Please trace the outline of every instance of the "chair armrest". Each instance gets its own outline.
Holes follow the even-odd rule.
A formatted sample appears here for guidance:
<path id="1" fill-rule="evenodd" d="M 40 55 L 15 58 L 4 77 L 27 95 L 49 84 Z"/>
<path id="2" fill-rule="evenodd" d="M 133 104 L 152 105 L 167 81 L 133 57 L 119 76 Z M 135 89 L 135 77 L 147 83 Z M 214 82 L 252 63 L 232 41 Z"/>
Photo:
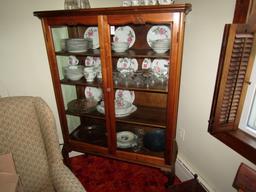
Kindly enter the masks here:
<path id="1" fill-rule="evenodd" d="M 72 172 L 62 163 L 58 163 L 51 164 L 51 168 L 50 173 L 52 178 L 52 182 L 54 187 L 57 192 L 86 192 L 86 191 L 82 185 Z"/>

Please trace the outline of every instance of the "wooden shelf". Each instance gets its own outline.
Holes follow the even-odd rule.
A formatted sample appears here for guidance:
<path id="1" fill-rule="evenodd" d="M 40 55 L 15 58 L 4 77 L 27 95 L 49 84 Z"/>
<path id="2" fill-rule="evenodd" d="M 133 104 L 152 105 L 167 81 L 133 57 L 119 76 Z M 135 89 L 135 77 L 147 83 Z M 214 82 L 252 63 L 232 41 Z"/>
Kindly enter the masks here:
<path id="1" fill-rule="evenodd" d="M 159 54 L 155 52 L 151 49 L 130 49 L 126 51 L 121 53 L 117 53 L 113 51 L 112 52 L 112 57 L 120 57 L 137 58 L 158 58 L 169 59 L 169 51 L 165 52 L 167 53 Z M 100 57 L 100 49 L 91 49 L 87 50 L 89 51 L 76 53 L 64 51 L 59 51 L 55 52 L 56 55 L 61 56 L 67 56 L 71 55 L 80 56 L 96 56 Z"/>
<path id="2" fill-rule="evenodd" d="M 167 89 L 167 85 L 166 83 L 160 84 L 162 83 L 157 83 L 153 86 L 150 86 L 148 89 L 145 85 L 141 86 L 137 86 L 133 85 L 126 86 L 122 84 L 120 84 L 114 87 L 115 89 L 119 89 L 135 91 L 153 92 L 158 93 L 168 93 Z M 83 86 L 98 87 L 102 87 L 102 81 L 96 80 L 92 82 L 88 82 L 83 78 L 79 79 L 81 80 L 76 81 L 72 81 L 68 79 L 64 79 L 60 80 L 61 84 L 68 85 L 76 85 Z"/>
<path id="3" fill-rule="evenodd" d="M 76 81 L 72 81 L 68 79 L 63 79 L 61 80 L 61 84 L 70 85 L 78 85 L 85 86 L 98 87 L 102 87 L 102 81 L 100 81 L 97 79 L 96 79 L 92 82 L 88 82 L 84 79 L 86 78 L 81 78 L 80 80 Z"/>
<path id="4" fill-rule="evenodd" d="M 71 55 L 80 56 L 96 56 L 100 57 L 100 50 L 98 49 L 91 49 L 87 50 L 89 51 L 76 53 L 64 51 L 56 51 L 55 54 L 59 56 L 67 56 Z"/>
<path id="5" fill-rule="evenodd" d="M 158 58 L 169 59 L 169 51 L 165 52 L 167 53 L 159 54 L 155 52 L 151 49 L 130 49 L 125 52 L 121 53 L 117 53 L 113 51 L 112 52 L 112 57 L 120 57 L 137 58 Z"/>
<path id="6" fill-rule="evenodd" d="M 150 127 L 161 128 L 166 128 L 166 110 L 161 108 L 149 107 L 141 106 L 137 106 L 137 110 L 133 113 L 126 117 L 115 118 L 117 122 L 126 123 L 136 125 L 141 125 Z M 82 112 L 71 110 L 66 110 L 66 114 L 76 116 L 87 117 L 99 119 L 105 119 L 105 118 L 104 114 L 99 113 L 96 109 L 93 109 L 89 112 Z"/>
<path id="7" fill-rule="evenodd" d="M 105 147 L 107 147 L 107 135 L 105 127 L 101 126 L 95 126 L 91 129 L 87 129 L 89 128 L 86 126 L 81 125 L 75 129 L 70 135 L 70 138 L 75 140 L 85 142 L 91 144 L 97 145 Z"/>

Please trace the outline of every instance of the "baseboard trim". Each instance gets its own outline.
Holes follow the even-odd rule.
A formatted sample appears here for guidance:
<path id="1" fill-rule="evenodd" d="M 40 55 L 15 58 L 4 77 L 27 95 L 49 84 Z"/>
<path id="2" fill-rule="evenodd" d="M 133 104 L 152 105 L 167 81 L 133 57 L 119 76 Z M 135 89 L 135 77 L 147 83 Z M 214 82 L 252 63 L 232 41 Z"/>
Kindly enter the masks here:
<path id="1" fill-rule="evenodd" d="M 203 187 L 206 191 L 210 192 L 214 192 L 215 190 L 212 189 L 202 177 L 200 177 L 200 173 L 196 173 L 186 162 L 185 164 L 185 161 L 181 159 L 183 158 L 178 157 L 176 161 L 175 168 L 175 173 L 176 175 L 182 182 L 193 178 L 194 178 L 195 173 L 198 177 L 198 180 L 199 182 Z"/>

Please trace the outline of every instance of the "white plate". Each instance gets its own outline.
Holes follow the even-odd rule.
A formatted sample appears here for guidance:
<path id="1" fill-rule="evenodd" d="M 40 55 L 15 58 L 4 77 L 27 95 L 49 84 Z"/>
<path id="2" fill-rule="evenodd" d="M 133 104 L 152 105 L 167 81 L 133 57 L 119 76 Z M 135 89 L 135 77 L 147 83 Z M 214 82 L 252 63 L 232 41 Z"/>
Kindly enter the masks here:
<path id="1" fill-rule="evenodd" d="M 145 58 L 142 63 L 142 69 L 150 69 L 151 67 L 151 63 L 152 65 L 151 59 L 147 58 Z"/>
<path id="2" fill-rule="evenodd" d="M 167 77 L 169 68 L 169 60 L 163 59 L 154 59 L 152 63 L 152 66 L 151 67 L 153 72 L 155 76 L 159 78 L 166 77 Z"/>
<path id="3" fill-rule="evenodd" d="M 74 50 L 68 50 L 68 52 L 73 53 L 79 53 L 86 52 L 88 50 L 86 49 L 78 49 Z"/>
<path id="4" fill-rule="evenodd" d="M 132 4 L 131 5 L 131 0 L 123 0 L 122 5 L 123 6 L 131 6 Z"/>
<path id="5" fill-rule="evenodd" d="M 122 73 L 130 72 L 134 72 L 138 70 L 138 62 L 137 60 L 133 58 L 134 59 L 128 58 L 119 58 L 117 62 L 117 70 Z"/>
<path id="6" fill-rule="evenodd" d="M 115 114 L 115 117 L 124 117 L 128 116 L 137 110 L 137 107 L 134 105 L 133 105 L 129 108 L 130 109 L 126 111 L 128 112 L 121 114 Z M 97 105 L 96 108 L 99 113 L 105 114 L 105 111 L 104 106 L 100 105 Z"/>
<path id="7" fill-rule="evenodd" d="M 144 0 L 144 4 L 147 5 L 156 5 L 157 4 L 157 0 Z"/>
<path id="8" fill-rule="evenodd" d="M 100 101 L 102 98 L 102 90 L 100 88 L 92 87 L 86 87 L 85 90 L 85 96 L 88 100 L 89 99 L 93 97 L 96 101 Z"/>
<path id="9" fill-rule="evenodd" d="M 115 34 L 113 38 L 113 41 L 116 42 L 128 42 L 129 46 L 129 48 L 132 47 L 136 39 L 135 33 L 133 29 L 131 27 L 127 26 L 122 26 L 124 27 L 118 27 L 115 32 Z"/>
<path id="10" fill-rule="evenodd" d="M 99 48 L 99 42 L 98 31 L 98 27 L 88 27 L 85 32 L 84 34 L 84 38 L 88 38 L 92 39 L 92 48 L 95 49 Z"/>
<path id="11" fill-rule="evenodd" d="M 162 5 L 167 5 L 175 3 L 174 2 L 174 0 L 158 0 L 159 4 Z"/>
<path id="12" fill-rule="evenodd" d="M 170 28 L 166 26 L 162 25 L 157 25 L 152 27 L 151 27 L 147 34 L 147 41 L 148 45 L 152 48 L 152 42 L 156 40 L 163 39 L 170 39 Z"/>
<path id="13" fill-rule="evenodd" d="M 133 103 L 135 99 L 135 95 L 134 91 L 122 90 L 117 89 L 115 93 L 115 99 L 122 99 L 129 102 L 129 103 Z"/>

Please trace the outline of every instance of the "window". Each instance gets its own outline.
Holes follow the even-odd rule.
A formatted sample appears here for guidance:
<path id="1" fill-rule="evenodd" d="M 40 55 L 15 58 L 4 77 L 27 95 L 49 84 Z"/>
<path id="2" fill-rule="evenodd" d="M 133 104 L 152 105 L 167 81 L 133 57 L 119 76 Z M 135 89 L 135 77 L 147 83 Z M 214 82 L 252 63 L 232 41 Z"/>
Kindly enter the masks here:
<path id="1" fill-rule="evenodd" d="M 256 63 L 255 61 L 251 75 L 250 82 L 250 84 L 248 88 L 246 96 L 242 113 L 239 125 L 239 128 L 249 134 L 256 138 Z"/>
<path id="2" fill-rule="evenodd" d="M 213 101 L 208 130 L 212 135 L 248 159 L 256 164 L 256 137 L 255 137 L 247 132 L 249 130 L 254 130 L 250 128 L 246 131 L 239 125 L 241 114 L 244 108 L 244 103 L 247 92 L 249 90 L 253 87 L 253 83 L 249 83 L 255 57 L 256 45 L 256 40 L 255 29 L 253 29 L 249 26 L 244 24 L 229 24 L 225 26 L 223 41 L 218 70 Z M 248 104 L 247 117 L 246 126 L 254 118 L 253 111 L 250 104 Z M 252 88 L 251 98 L 254 98 L 255 93 L 255 89 Z M 254 105 L 255 100 L 249 101 Z"/>

